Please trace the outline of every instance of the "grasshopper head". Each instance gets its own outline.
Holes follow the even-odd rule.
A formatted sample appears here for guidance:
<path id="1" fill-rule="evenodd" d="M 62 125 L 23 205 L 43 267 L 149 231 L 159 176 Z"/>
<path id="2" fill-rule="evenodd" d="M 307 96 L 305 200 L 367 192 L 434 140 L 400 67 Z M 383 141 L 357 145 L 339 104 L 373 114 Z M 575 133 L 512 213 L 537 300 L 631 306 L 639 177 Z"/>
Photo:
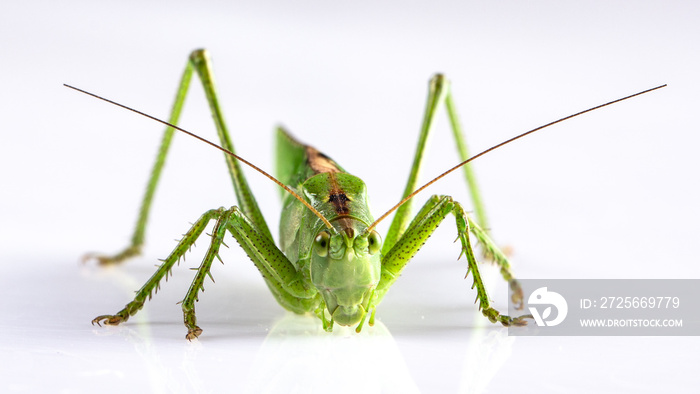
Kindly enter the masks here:
<path id="1" fill-rule="evenodd" d="M 310 269 L 312 283 L 319 291 L 334 322 L 341 325 L 350 326 L 360 323 L 374 302 L 374 291 L 380 279 L 381 263 L 380 256 L 381 240 L 378 234 L 374 231 L 367 233 L 361 231 L 354 226 L 343 226 L 333 233 L 327 229 L 320 232 L 315 239 Z M 355 225 L 360 222 L 353 221 Z"/>

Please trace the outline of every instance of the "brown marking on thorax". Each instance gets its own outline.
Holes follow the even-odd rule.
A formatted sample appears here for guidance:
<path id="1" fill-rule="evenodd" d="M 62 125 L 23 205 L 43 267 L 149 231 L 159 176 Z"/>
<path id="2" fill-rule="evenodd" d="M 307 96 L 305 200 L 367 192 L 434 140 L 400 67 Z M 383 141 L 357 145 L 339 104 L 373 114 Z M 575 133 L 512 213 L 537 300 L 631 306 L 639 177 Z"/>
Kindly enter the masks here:
<path id="1" fill-rule="evenodd" d="M 307 162 L 309 166 L 316 174 L 323 173 L 331 173 L 342 172 L 338 168 L 334 161 L 327 156 L 316 149 L 310 146 L 306 146 Z"/>
<path id="2" fill-rule="evenodd" d="M 307 163 L 312 170 L 317 174 L 324 173 L 328 173 L 330 185 L 328 200 L 327 202 L 332 204 L 336 213 L 338 214 L 338 220 L 341 228 L 349 234 L 353 234 L 352 224 L 349 217 L 350 211 L 349 202 L 352 200 L 347 196 L 338 183 L 335 174 L 336 173 L 342 172 L 333 160 L 318 150 L 310 146 L 306 146 Z"/>
<path id="3" fill-rule="evenodd" d="M 350 200 L 344 192 L 341 189 L 333 188 L 330 190 L 328 202 L 333 204 L 335 211 L 340 215 L 347 215 L 351 212 L 348 204 Z M 331 174 L 331 180 L 334 181 L 335 177 Z"/>

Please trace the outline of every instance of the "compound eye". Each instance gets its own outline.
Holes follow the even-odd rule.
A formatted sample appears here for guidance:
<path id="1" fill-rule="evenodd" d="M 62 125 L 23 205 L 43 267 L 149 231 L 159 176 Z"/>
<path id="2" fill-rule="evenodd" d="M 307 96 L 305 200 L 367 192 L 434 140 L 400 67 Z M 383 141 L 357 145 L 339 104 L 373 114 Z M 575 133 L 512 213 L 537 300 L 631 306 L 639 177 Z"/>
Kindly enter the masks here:
<path id="1" fill-rule="evenodd" d="M 368 239 L 368 244 L 369 242 L 368 250 L 370 255 L 374 255 L 374 254 L 378 253 L 381 248 L 381 243 L 382 243 L 380 235 L 375 231 L 374 230 L 369 234 Z"/>
<path id="2" fill-rule="evenodd" d="M 327 231 L 323 231 L 317 235 L 314 241 L 314 251 L 318 256 L 323 257 L 327 256 L 329 250 L 330 240 L 330 235 Z"/>

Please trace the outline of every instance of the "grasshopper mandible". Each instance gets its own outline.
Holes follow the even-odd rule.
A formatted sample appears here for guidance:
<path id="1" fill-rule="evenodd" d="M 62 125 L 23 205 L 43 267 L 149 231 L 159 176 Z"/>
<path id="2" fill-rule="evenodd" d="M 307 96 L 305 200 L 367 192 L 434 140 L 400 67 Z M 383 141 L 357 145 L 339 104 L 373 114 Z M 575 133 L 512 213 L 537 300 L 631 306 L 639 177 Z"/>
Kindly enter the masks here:
<path id="1" fill-rule="evenodd" d="M 187 340 L 197 338 L 203 331 L 196 323 L 195 303 L 212 266 L 227 231 L 235 238 L 259 270 L 276 300 L 286 309 L 301 314 L 312 312 L 320 319 L 326 331 L 331 331 L 334 324 L 355 326 L 358 333 L 367 319 L 373 325 L 377 307 L 407 264 L 449 213 L 455 218 L 462 254 L 467 258 L 467 276 L 471 271 L 480 311 L 493 323 L 499 322 L 505 326 L 526 324 L 530 315 L 508 317 L 492 307 L 480 273 L 470 234 L 480 245 L 483 258 L 497 264 L 504 280 L 509 281 L 513 302 L 522 306 L 523 295 L 505 253 L 496 246 L 487 233 L 486 216 L 474 174 L 467 163 L 488 152 L 543 128 L 573 117 L 665 86 L 660 86 L 582 111 L 521 134 L 470 157 L 459 122 L 448 81 L 439 73 L 431 79 L 424 117 L 411 171 L 401 201 L 375 221 L 368 209 L 366 185 L 361 179 L 348 173 L 336 162 L 316 149 L 298 141 L 282 128 L 277 129 L 277 173 L 275 178 L 236 155 L 216 95 L 210 58 L 206 50 L 199 49 L 191 53 L 179 85 L 169 121 L 164 121 L 93 94 L 88 94 L 146 116 L 167 125 L 145 194 L 131 244 L 121 252 L 112 256 L 88 254 L 102 264 L 114 264 L 139 254 L 142 248 L 150 206 L 173 134 L 176 129 L 196 137 L 225 152 L 226 161 L 239 206 L 209 210 L 196 221 L 171 253 L 125 307 L 114 315 L 100 315 L 91 323 L 115 325 L 126 321 L 140 310 L 159 285 L 200 236 L 211 221 L 215 222 L 209 247 L 182 304 Z M 462 162 L 421 187 L 416 188 L 426 142 L 430 133 L 436 109 L 445 104 Z M 214 144 L 176 126 L 193 72 L 199 76 L 214 118 L 221 145 Z M 241 162 L 264 174 L 285 189 L 280 225 L 279 247 L 276 245 L 240 167 Z M 475 219 L 466 213 L 462 205 L 448 196 L 432 195 L 412 220 L 410 216 L 412 197 L 457 168 L 463 168 L 474 208 Z M 376 225 L 396 210 L 384 242 L 375 230 Z"/>

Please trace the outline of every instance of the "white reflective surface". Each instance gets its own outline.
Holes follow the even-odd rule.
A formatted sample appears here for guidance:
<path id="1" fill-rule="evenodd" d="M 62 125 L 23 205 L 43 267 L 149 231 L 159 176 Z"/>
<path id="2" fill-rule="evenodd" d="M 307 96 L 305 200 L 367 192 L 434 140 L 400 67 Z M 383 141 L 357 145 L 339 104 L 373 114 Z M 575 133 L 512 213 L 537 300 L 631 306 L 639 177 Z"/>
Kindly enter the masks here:
<path id="1" fill-rule="evenodd" d="M 2 326 L 6 339 L 0 346 L 4 391 L 19 392 L 149 391 L 154 392 L 328 392 L 410 393 L 415 392 L 507 392 L 519 387 L 528 391 L 561 392 L 659 392 L 671 387 L 682 388 L 693 384 L 699 343 L 697 338 L 649 337 L 508 337 L 506 329 L 488 324 L 465 299 L 473 297 L 462 281 L 463 292 L 455 292 L 460 282 L 453 279 L 456 269 L 419 264 L 379 309 L 379 323 L 358 334 L 342 327 L 330 334 L 323 332 L 316 318 L 295 316 L 280 309 L 259 280 L 253 285 L 224 274 L 199 303 L 199 323 L 205 330 L 199 340 L 187 343 L 176 300 L 187 284 L 185 272 L 179 272 L 144 310 L 126 324 L 116 327 L 89 326 L 92 315 L 116 308 L 125 301 L 133 284 L 140 281 L 146 270 L 133 268 L 104 270 L 72 264 L 57 265 L 17 260 L 26 265 L 32 264 L 37 272 L 24 271 L 10 279 L 4 275 L 0 284 L 4 290 Z M 431 283 L 430 289 L 420 290 L 422 280 Z M 115 294 L 115 283 L 126 286 Z"/>
<path id="2" fill-rule="evenodd" d="M 203 336 L 187 343 L 179 304 L 207 245 L 203 239 L 150 303 L 128 323 L 118 327 L 90 326 L 92 317 L 118 311 L 153 272 L 157 259 L 168 255 L 179 235 L 207 209 L 236 204 L 220 154 L 197 142 L 177 135 L 153 208 L 144 256 L 110 270 L 78 263 L 85 251 L 115 251 L 128 241 L 161 129 L 149 121 L 62 88 L 68 82 L 165 118 L 189 50 L 200 47 L 211 49 L 223 107 L 239 154 L 266 169 L 272 168 L 272 127 L 280 122 L 366 181 L 376 217 L 398 201 L 410 166 L 430 76 L 440 70 L 452 80 L 456 103 L 474 153 L 559 117 L 666 82 L 664 90 L 567 122 L 481 158 L 475 165 L 497 242 L 512 248 L 515 274 L 523 278 L 700 278 L 697 249 L 700 218 L 698 203 L 700 77 L 698 3 L 692 2 L 585 3 L 577 6 L 558 2 L 355 2 L 351 4 L 267 2 L 123 2 L 111 5 L 82 1 L 9 4 L 0 14 L 3 71 L 0 75 L 0 314 L 0 392 L 465 392 L 663 392 L 692 390 L 700 357 L 698 337 L 603 337 L 515 338 L 480 316 L 455 243 L 454 223 L 449 217 L 406 270 L 378 310 L 377 324 L 358 335 L 343 329 L 327 335 L 315 319 L 290 315 L 276 304 L 258 273 L 233 240 L 212 272 L 217 284 L 207 283 L 196 309 Z M 442 172 L 457 162 L 444 113 L 439 113 L 423 178 Z M 180 124 L 208 138 L 216 138 L 206 105 L 195 81 Z M 274 233 L 280 205 L 276 187 L 250 171 L 247 175 Z M 460 174 L 433 185 L 427 193 L 449 194 L 470 206 Z M 505 310 L 506 286 L 493 272 L 487 273 L 491 298 Z"/>

